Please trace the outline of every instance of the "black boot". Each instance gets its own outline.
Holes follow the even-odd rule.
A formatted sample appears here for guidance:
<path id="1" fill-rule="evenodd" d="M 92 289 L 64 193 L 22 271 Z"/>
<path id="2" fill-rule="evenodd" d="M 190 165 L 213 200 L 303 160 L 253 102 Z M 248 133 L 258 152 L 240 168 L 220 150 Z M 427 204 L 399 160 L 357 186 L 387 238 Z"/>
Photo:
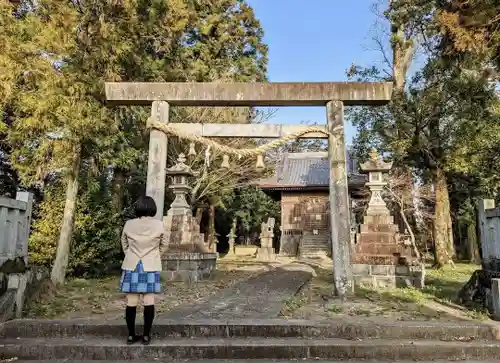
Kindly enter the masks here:
<path id="1" fill-rule="evenodd" d="M 136 336 L 135 329 L 135 324 L 137 307 L 135 306 L 128 306 L 127 305 L 126 310 L 125 318 L 128 330 L 128 333 L 127 344 L 132 344 L 138 341 L 139 337 Z"/>
<path id="2" fill-rule="evenodd" d="M 144 331 L 142 340 L 144 345 L 148 345 L 150 343 L 151 339 L 150 333 L 151 333 L 152 324 L 154 319 L 155 311 L 154 305 L 146 305 L 148 306 L 144 306 Z"/>

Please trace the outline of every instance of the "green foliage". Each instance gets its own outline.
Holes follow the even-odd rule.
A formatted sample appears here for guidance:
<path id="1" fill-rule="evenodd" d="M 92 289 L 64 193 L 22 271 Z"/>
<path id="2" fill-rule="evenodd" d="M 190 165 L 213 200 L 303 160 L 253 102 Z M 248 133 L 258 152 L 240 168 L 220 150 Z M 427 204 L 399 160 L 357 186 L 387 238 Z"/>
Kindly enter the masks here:
<path id="1" fill-rule="evenodd" d="M 122 215 L 115 213 L 113 209 L 108 207 L 112 204 L 112 196 L 107 189 L 102 190 L 102 186 L 107 187 L 104 183 L 100 185 L 93 180 L 92 185 L 87 186 L 87 194 L 80 197 L 80 207 L 77 214 L 75 224 L 75 230 L 69 265 L 69 273 L 76 276 L 100 276 L 107 275 L 114 272 L 119 271 L 123 256 L 121 249 L 120 238 L 121 232 L 124 222 Z"/>
<path id="2" fill-rule="evenodd" d="M 411 81 L 405 94 L 395 96 L 390 105 L 378 108 L 352 108 L 347 116 L 358 128 L 359 134 L 355 141 L 355 148 L 360 156 L 366 156 L 367 151 L 372 147 L 389 153 L 396 162 L 410 165 L 424 173 L 436 167 L 442 168 L 450 172 L 458 172 L 475 175 L 495 190 L 500 184 L 491 185 L 491 181 L 497 180 L 500 170 L 494 167 L 485 168 L 485 162 L 498 148 L 498 130 L 500 119 L 493 109 L 498 100 L 491 86 L 477 74 L 466 72 L 462 67 L 477 67 L 473 60 L 455 65 L 451 65 L 440 59 L 429 59 L 427 64 Z M 368 80 L 380 79 L 382 72 L 376 68 L 353 70 L 350 78 Z"/>
<path id="3" fill-rule="evenodd" d="M 182 60 L 189 63 L 184 66 L 187 70 L 186 78 L 193 81 L 202 81 L 224 79 L 231 79 L 244 82 L 249 81 L 265 81 L 265 72 L 267 64 L 267 46 L 262 42 L 263 36 L 263 31 L 252 9 L 245 1 L 237 0 L 222 0 L 208 1 L 204 0 L 195 2 L 192 9 L 196 14 L 185 35 L 184 40 L 185 47 L 182 48 Z"/>
<path id="4" fill-rule="evenodd" d="M 38 206 L 38 217 L 33 220 L 31 227 L 31 234 L 29 240 L 29 259 L 32 263 L 49 267 L 55 257 L 56 250 L 62 218 L 65 198 L 64 187 L 61 183 L 57 183 L 45 188 L 44 200 Z"/>
<path id="5" fill-rule="evenodd" d="M 490 61 L 492 66 L 496 66 L 498 72 L 500 65 L 500 59 L 498 56 L 500 49 L 500 33 L 499 29 L 500 19 L 499 15 L 500 11 L 500 2 L 497 0 L 452 0 L 440 3 L 437 13 L 437 20 L 447 38 L 446 46 L 450 53 L 461 54 L 473 54 L 485 57 Z"/>
<path id="6" fill-rule="evenodd" d="M 120 265 L 122 256 L 119 241 L 123 219 L 121 215 L 116 215 L 111 206 L 111 196 L 108 190 L 102 190 L 101 187 L 106 187 L 105 183 L 100 184 L 91 178 L 88 183 L 81 188 L 85 192 L 80 197 L 77 212 L 75 218 L 75 231 L 70 256 L 68 273 L 79 276 L 96 276 L 116 270 Z M 29 242 L 29 257 L 31 262 L 49 267 L 54 260 L 65 201 L 65 186 L 60 183 L 56 183 L 45 189 L 44 201 L 39 205 L 38 217 L 34 221 L 32 225 L 32 231 Z"/>
<path id="7" fill-rule="evenodd" d="M 249 186 L 233 191 L 235 192 L 225 196 L 222 201 L 226 207 L 226 211 L 231 221 L 234 217 L 248 234 L 261 231 L 260 230 L 261 223 L 267 221 L 267 218 L 272 217 L 276 218 L 277 222 L 279 223 L 280 204 L 269 197 L 259 188 Z"/>
<path id="8" fill-rule="evenodd" d="M 267 47 L 262 41 L 263 31 L 252 10 L 244 0 L 193 1 L 178 0 L 110 1 L 105 0 L 73 1 L 39 0 L 32 8 L 23 3 L 18 9 L 8 1 L 0 0 L 0 44 L 3 50 L 0 56 L 0 107 L 3 116 L 0 130 L 2 158 L 10 158 L 14 173 L 5 183 L 18 184 L 17 178 L 27 187 L 42 187 L 30 241 L 30 261 L 48 266 L 53 262 L 66 196 L 66 180 L 77 148 L 81 150 L 80 184 L 75 218 L 75 225 L 68 272 L 77 275 L 98 275 L 110 272 L 119 267 L 121 256 L 119 237 L 124 220 L 132 216 L 130 212 L 133 201 L 145 191 L 148 137 L 144 125 L 151 112 L 147 107 L 111 107 L 105 103 L 104 81 L 253 81 L 266 79 Z M 218 114 L 214 112 L 192 114 L 193 109 L 179 109 L 171 111 L 171 122 L 213 122 Z M 232 194 L 230 187 L 221 188 L 213 173 L 204 178 L 203 199 Z M 224 185 L 241 185 L 251 177 L 240 170 L 224 177 Z M 186 144 L 169 141 L 168 159 L 171 163 L 180 151 L 186 152 Z"/>

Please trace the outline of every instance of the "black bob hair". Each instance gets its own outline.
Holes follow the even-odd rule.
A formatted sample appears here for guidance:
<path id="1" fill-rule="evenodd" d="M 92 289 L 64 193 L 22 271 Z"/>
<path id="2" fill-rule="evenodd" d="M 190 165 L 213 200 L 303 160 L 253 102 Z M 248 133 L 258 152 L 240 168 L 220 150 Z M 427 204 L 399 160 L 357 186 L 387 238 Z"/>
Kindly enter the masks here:
<path id="1" fill-rule="evenodd" d="M 135 204 L 135 214 L 136 218 L 147 217 L 153 217 L 156 215 L 157 211 L 157 207 L 155 202 L 154 199 L 148 196 L 143 196 L 138 199 Z"/>

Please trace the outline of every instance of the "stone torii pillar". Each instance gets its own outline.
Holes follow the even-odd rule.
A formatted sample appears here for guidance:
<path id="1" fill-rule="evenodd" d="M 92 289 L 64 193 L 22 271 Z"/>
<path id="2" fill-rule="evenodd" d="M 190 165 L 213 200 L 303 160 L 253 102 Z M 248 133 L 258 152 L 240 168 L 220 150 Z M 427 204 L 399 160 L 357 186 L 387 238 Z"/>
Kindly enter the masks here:
<path id="1" fill-rule="evenodd" d="M 163 216 L 165 193 L 166 166 L 167 160 L 167 153 L 168 139 L 166 134 L 158 130 L 151 130 L 150 133 L 149 152 L 146 187 L 146 194 L 154 199 L 157 207 L 156 219 L 162 220 Z M 169 106 L 168 102 L 162 101 L 152 101 L 151 116 L 154 120 L 163 123 L 168 123 L 169 119 Z"/>
<path id="2" fill-rule="evenodd" d="M 330 173 L 329 178 L 329 195 L 331 236 L 332 256 L 335 284 L 338 294 L 341 298 L 345 297 L 346 293 L 353 288 L 352 279 L 352 274 L 350 266 L 350 253 L 351 239 L 350 218 L 348 185 L 346 165 L 346 154 L 344 136 L 344 106 L 342 101 L 331 101 L 327 103 L 327 117 L 328 129 L 330 133 L 329 138 L 328 149 Z M 335 274 L 335 271 L 343 271 L 342 274 Z"/>
<path id="3" fill-rule="evenodd" d="M 344 140 L 344 106 L 381 105 L 390 102 L 392 91 L 392 82 L 364 83 L 358 82 L 320 83 L 227 83 L 119 83 L 111 82 L 106 84 L 106 99 L 114 104 L 153 105 L 152 114 L 155 121 L 162 123 L 168 123 L 168 105 L 177 106 L 274 107 L 285 106 L 326 106 L 328 123 L 329 137 L 322 133 L 312 132 L 301 137 L 307 139 L 320 138 L 329 140 L 331 237 L 332 242 L 333 266 L 336 292 L 342 299 L 353 286 L 350 270 L 350 228 L 347 183 L 346 158 Z M 308 127 L 296 125 L 243 124 L 170 124 L 175 130 L 203 137 L 240 138 L 280 138 Z M 150 156 L 148 165 L 147 193 L 153 197 L 161 210 L 164 200 L 167 135 L 152 129 L 150 139 Z M 161 212 L 156 216 L 161 219 Z"/>

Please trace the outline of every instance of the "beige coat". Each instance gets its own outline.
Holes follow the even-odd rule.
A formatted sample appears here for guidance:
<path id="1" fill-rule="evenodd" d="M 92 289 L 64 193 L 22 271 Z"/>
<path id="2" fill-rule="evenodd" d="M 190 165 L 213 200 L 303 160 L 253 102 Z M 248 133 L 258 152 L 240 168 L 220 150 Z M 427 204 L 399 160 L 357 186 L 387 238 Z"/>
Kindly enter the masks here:
<path id="1" fill-rule="evenodd" d="M 143 267 L 145 272 L 158 271 L 162 271 L 161 256 L 166 249 L 166 243 L 163 222 L 152 217 L 143 217 L 127 221 L 124 226 L 121 238 L 122 247 L 125 254 L 124 260 L 122 264 L 122 269 L 131 271 L 135 270 L 137 263 L 142 260 Z"/>

